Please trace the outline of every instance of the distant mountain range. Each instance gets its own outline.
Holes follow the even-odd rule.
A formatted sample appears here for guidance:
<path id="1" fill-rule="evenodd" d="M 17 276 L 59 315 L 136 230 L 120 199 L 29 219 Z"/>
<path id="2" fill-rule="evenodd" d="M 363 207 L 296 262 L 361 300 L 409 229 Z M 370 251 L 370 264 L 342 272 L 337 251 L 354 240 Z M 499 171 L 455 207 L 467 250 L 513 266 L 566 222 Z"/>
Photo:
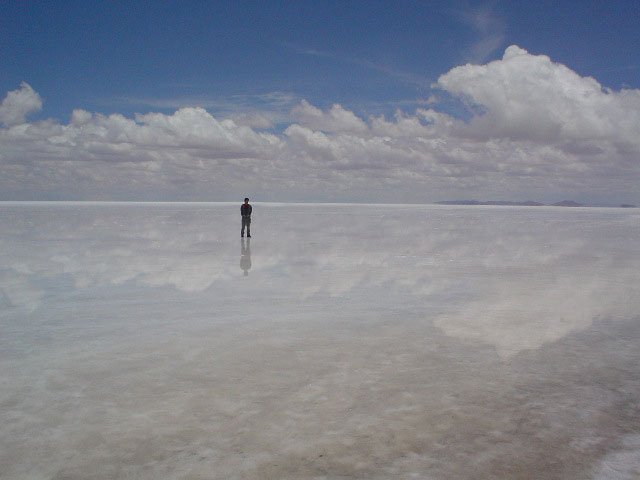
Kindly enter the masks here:
<path id="1" fill-rule="evenodd" d="M 436 202 L 437 204 L 448 205 L 483 205 L 506 206 L 550 206 L 573 207 L 580 207 L 585 205 L 569 200 L 563 200 L 563 201 L 547 205 L 539 202 L 529 200 L 521 202 L 505 201 L 488 201 L 466 200 L 453 200 L 451 201 L 442 201 Z M 618 207 L 625 208 L 638 208 L 634 205 L 628 204 L 623 204 Z"/>

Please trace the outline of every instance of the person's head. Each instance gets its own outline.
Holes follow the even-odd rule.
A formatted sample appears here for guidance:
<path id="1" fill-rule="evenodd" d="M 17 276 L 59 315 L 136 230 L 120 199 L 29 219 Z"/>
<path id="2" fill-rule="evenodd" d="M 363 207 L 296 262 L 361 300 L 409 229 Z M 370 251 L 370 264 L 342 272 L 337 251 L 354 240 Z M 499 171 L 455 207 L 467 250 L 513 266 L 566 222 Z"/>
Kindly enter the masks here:
<path id="1" fill-rule="evenodd" d="M 244 198 L 244 203 L 247 204 L 249 203 L 249 198 Z"/>

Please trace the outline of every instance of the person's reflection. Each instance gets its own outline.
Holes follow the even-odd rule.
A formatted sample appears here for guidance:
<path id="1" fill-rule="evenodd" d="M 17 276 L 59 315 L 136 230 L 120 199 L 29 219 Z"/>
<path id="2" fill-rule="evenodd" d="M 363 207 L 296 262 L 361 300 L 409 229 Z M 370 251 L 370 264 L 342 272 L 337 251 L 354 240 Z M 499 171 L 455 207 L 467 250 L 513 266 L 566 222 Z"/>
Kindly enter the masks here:
<path id="1" fill-rule="evenodd" d="M 248 276 L 249 271 L 251 268 L 251 259 L 250 242 L 251 242 L 250 238 L 247 238 L 246 245 L 244 237 L 241 240 L 241 248 L 240 267 L 244 272 L 244 276 Z"/>

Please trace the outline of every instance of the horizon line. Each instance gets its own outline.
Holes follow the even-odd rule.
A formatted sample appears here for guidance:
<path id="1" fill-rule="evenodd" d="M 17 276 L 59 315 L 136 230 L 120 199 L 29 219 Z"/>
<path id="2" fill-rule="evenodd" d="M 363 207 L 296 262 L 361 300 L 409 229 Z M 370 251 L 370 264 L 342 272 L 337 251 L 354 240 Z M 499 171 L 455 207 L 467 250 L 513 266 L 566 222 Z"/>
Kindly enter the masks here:
<path id="1" fill-rule="evenodd" d="M 477 204 L 449 203 L 459 201 L 416 202 L 412 203 L 404 202 L 333 202 L 313 201 L 309 202 L 291 201 L 251 201 L 255 204 L 270 205 L 325 205 L 329 206 L 354 205 L 389 206 L 429 206 L 452 207 L 525 207 L 529 208 L 542 207 L 567 208 L 577 209 L 584 208 L 623 208 L 627 206 L 638 208 L 634 205 L 625 203 L 615 204 L 581 204 L 577 206 L 565 206 L 550 204 L 532 205 L 518 205 L 516 201 L 511 204 L 486 204 L 493 201 L 481 201 Z M 241 200 L 227 201 L 165 201 L 131 200 L 0 200 L 0 204 L 78 204 L 111 205 L 140 204 L 153 205 L 153 204 L 166 205 L 176 204 L 181 205 L 199 205 L 222 204 L 235 205 L 242 202 Z M 476 201 L 474 200 L 459 200 L 462 201 Z"/>

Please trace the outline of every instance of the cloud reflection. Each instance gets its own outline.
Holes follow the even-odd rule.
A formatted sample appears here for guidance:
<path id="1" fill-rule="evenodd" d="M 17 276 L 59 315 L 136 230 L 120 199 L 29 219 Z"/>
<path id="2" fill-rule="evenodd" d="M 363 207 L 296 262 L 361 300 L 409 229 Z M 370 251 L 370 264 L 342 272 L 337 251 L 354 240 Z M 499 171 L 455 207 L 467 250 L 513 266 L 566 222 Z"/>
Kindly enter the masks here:
<path id="1" fill-rule="evenodd" d="M 33 312 L 53 300 L 51 291 L 66 282 L 78 291 L 111 285 L 150 289 L 149 303 L 153 301 L 152 291 L 168 287 L 190 295 L 206 295 L 214 305 L 224 298 L 242 301 L 249 312 L 272 314 L 311 308 L 309 300 L 340 301 L 345 314 L 375 315 L 402 310 L 419 321 L 431 322 L 448 335 L 468 341 L 492 345 L 502 357 L 538 347 L 590 326 L 594 319 L 629 319 L 640 305 L 636 287 L 640 282 L 640 247 L 636 244 L 639 214 L 623 210 L 534 208 L 332 205 L 259 205 L 256 211 L 253 259 L 250 242 L 242 242 L 238 270 L 236 204 L 167 204 L 127 206 L 102 204 L 21 206 L 4 204 L 1 225 L 0 284 L 6 307 Z M 237 288 L 235 280 L 250 273 L 250 281 Z"/>

